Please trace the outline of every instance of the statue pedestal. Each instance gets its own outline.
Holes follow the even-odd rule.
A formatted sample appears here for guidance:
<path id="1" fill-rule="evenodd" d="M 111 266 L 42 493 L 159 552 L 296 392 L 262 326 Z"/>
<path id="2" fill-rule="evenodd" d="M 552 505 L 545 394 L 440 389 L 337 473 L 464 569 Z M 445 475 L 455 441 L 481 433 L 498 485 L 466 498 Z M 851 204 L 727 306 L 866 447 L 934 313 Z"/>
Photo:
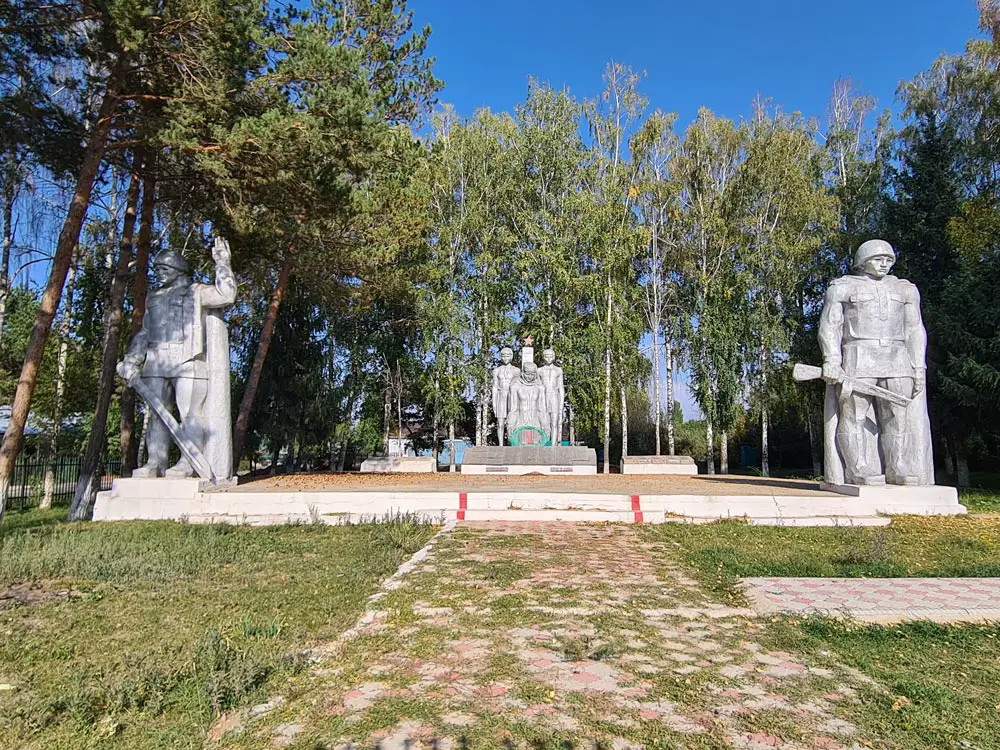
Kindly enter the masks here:
<path id="1" fill-rule="evenodd" d="M 201 513 L 204 502 L 202 493 L 211 490 L 218 490 L 233 486 L 237 483 L 235 477 L 217 482 L 196 478 L 119 478 L 114 480 L 111 490 L 97 493 L 93 514 L 93 521 L 136 519 L 156 520 L 163 519 L 173 519 Z"/>
<path id="2" fill-rule="evenodd" d="M 967 513 L 967 509 L 959 503 L 957 490 L 953 487 L 936 485 L 924 486 L 883 485 L 878 486 L 841 484 L 830 484 L 822 481 L 820 490 L 856 497 L 872 507 L 875 512 L 888 515 L 901 514 L 930 515 L 959 515 Z"/>
<path id="3" fill-rule="evenodd" d="M 596 475 L 597 471 L 596 451 L 591 448 L 571 446 L 477 446 L 465 450 L 461 467 L 462 474 L 491 474 L 514 475 L 538 474 L 551 475 Z"/>
<path id="4" fill-rule="evenodd" d="M 621 474 L 698 475 L 698 470 L 695 462 L 691 456 L 628 456 L 621 459 Z"/>
<path id="5" fill-rule="evenodd" d="M 434 473 L 437 469 L 434 457 L 390 456 L 392 457 L 374 457 L 366 459 L 362 462 L 360 469 L 361 473 Z"/>

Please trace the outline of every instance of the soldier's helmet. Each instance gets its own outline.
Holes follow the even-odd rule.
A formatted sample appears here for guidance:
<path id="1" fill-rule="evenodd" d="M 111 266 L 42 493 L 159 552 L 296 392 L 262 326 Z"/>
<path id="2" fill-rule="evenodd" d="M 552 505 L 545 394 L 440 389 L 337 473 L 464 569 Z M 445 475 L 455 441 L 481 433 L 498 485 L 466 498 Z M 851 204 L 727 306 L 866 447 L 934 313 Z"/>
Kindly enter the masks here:
<path id="1" fill-rule="evenodd" d="M 864 263 L 873 258 L 882 256 L 891 258 L 895 262 L 896 256 L 894 249 L 889 242 L 879 239 L 873 239 L 862 243 L 858 248 L 854 260 L 853 268 L 857 269 L 862 267 Z"/>
<path id="2" fill-rule="evenodd" d="M 189 265 L 180 253 L 172 249 L 168 249 L 160 252 L 155 256 L 152 262 L 153 266 L 165 266 L 186 273 L 191 270 Z"/>

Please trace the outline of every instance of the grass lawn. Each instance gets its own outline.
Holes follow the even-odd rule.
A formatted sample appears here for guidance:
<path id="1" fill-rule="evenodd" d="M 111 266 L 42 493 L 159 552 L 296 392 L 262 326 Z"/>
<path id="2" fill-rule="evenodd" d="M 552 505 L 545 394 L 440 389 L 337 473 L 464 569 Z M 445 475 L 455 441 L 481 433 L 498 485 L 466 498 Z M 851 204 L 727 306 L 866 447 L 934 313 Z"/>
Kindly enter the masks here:
<path id="1" fill-rule="evenodd" d="M 946 626 L 923 622 L 891 626 L 865 626 L 823 618 L 775 619 L 760 638 L 763 646 L 810 654 L 817 660 L 833 655 L 839 662 L 856 668 L 876 681 L 851 707 L 852 719 L 868 736 L 880 738 L 874 747 L 895 750 L 989 750 L 1000 747 L 1000 628 L 980 625 Z"/>
<path id="2" fill-rule="evenodd" d="M 333 639 L 354 622 L 366 599 L 405 558 L 424 545 L 434 529 L 401 521 L 372 525 L 331 527 L 306 525 L 264 528 L 189 525 L 166 522 L 70 524 L 60 522 L 66 511 L 10 513 L 0 528 L 0 748 L 202 748 L 209 723 L 218 713 L 266 699 L 282 682 L 306 666 L 302 651 L 315 643 Z"/>
<path id="3" fill-rule="evenodd" d="M 891 626 L 868 626 L 825 618 L 799 618 L 773 617 L 759 637 L 764 647 L 810 655 L 815 664 L 830 659 L 858 669 L 876 682 L 848 709 L 851 718 L 868 736 L 881 738 L 875 747 L 896 750 L 987 750 L 1000 747 L 1000 628 L 993 626 L 945 626 L 922 622 Z M 667 525 L 645 529 L 650 541 L 666 541 L 701 583 L 726 602 L 742 604 L 742 596 L 734 585 L 741 576 L 1000 576 L 1000 518 L 938 518 L 898 517 L 889 528 L 787 528 L 755 527 L 733 522 L 696 526 Z"/>
<path id="4" fill-rule="evenodd" d="M 703 525 L 665 524 L 645 529 L 650 541 L 665 542 L 675 548 L 680 559 L 691 567 L 702 584 L 728 602 L 742 603 L 742 596 L 735 585 L 740 577 L 1000 577 L 1000 518 L 936 517 L 896 517 L 889 527 L 796 528 L 752 526 L 737 522 L 725 522 Z"/>

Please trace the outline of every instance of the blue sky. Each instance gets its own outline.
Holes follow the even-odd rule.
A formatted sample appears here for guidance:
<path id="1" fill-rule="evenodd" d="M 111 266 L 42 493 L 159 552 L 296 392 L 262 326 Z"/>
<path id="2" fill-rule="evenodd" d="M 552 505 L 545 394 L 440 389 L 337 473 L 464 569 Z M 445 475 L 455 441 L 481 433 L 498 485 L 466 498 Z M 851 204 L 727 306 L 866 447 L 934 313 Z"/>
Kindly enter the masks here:
<path id="1" fill-rule="evenodd" d="M 958 53 L 977 31 L 975 0 L 840 0 L 831 4 L 803 0 L 753 0 L 596 2 L 592 0 L 507 0 L 501 3 L 478 0 L 409 0 L 416 24 L 433 26 L 429 52 L 437 58 L 436 72 L 447 84 L 440 98 L 466 117 L 482 106 L 497 111 L 510 110 L 525 97 L 529 75 L 570 90 L 578 97 L 593 97 L 601 91 L 601 73 L 610 59 L 649 73 L 643 87 L 652 107 L 680 113 L 679 130 L 692 120 L 702 105 L 733 119 L 749 114 L 751 102 L 759 92 L 787 110 L 822 118 L 835 79 L 850 76 L 862 90 L 877 97 L 881 107 L 893 106 L 897 84 L 923 70 L 942 52 Z"/>
<path id="2" fill-rule="evenodd" d="M 677 129 L 682 132 L 702 106 L 735 120 L 750 114 L 752 101 L 761 94 L 788 112 L 798 111 L 822 122 L 835 80 L 850 77 L 861 92 L 877 97 L 879 108 L 899 109 L 894 97 L 899 83 L 926 69 L 941 53 L 958 54 L 978 31 L 975 0 L 841 0 L 829 4 L 799 0 L 687 0 L 636 0 L 616 3 L 587 0 L 507 0 L 501 3 L 478 0 L 409 0 L 416 25 L 433 27 L 428 52 L 437 58 L 435 71 L 445 84 L 440 100 L 454 105 L 459 115 L 470 116 L 480 107 L 509 112 L 526 97 L 529 75 L 559 88 L 566 87 L 578 98 L 596 97 L 602 89 L 602 71 L 611 59 L 648 73 L 642 87 L 651 107 L 679 113 Z M 699 414 L 682 374 L 678 379 L 677 398 L 688 418 Z"/>

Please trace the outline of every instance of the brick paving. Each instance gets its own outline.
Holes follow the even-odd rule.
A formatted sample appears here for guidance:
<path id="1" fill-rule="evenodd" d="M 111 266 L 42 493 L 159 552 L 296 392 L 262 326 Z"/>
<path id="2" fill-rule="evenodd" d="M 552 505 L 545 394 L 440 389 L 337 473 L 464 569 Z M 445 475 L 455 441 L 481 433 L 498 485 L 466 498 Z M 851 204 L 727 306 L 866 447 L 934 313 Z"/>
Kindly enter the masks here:
<path id="1" fill-rule="evenodd" d="M 313 651 L 313 666 L 293 681 L 287 700 L 240 730 L 220 737 L 217 747 L 282 747 L 293 737 L 297 747 L 459 750 L 479 748 L 599 747 L 623 750 L 643 748 L 833 750 L 859 749 L 866 738 L 850 720 L 851 706 L 872 683 L 829 655 L 802 656 L 766 646 L 764 626 L 750 609 L 727 607 L 712 600 L 675 565 L 668 545 L 647 543 L 635 526 L 490 522 L 465 524 L 436 537 L 433 549 L 373 599 L 370 608 L 347 635 Z"/>
<path id="2" fill-rule="evenodd" d="M 1000 621 L 1000 578 L 747 578 L 745 582 L 745 591 L 755 610 L 761 614 L 788 613 L 812 613 L 850 617 L 864 622 L 887 623 L 924 619 L 938 622 L 981 622 Z"/>

